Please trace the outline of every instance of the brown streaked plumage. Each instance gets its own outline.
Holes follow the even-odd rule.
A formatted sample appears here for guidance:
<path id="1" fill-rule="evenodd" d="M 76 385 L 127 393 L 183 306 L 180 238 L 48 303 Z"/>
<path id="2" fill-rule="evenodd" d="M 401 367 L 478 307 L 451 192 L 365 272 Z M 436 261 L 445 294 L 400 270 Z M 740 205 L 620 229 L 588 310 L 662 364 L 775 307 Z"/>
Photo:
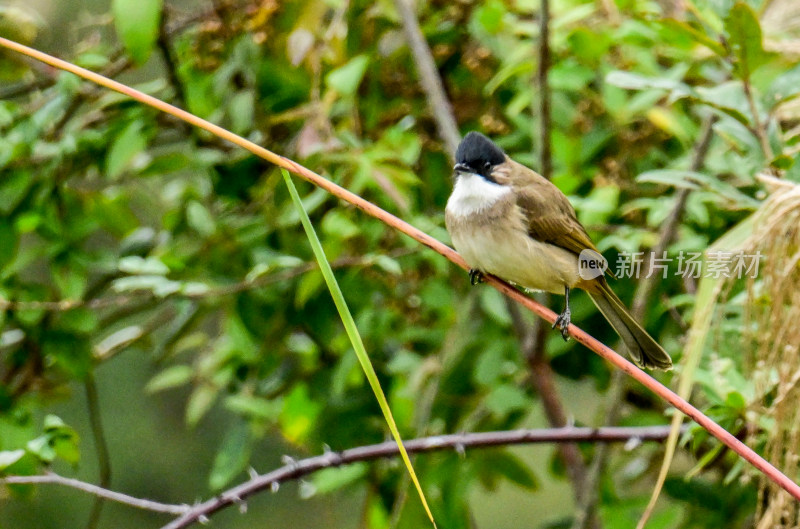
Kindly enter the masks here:
<path id="1" fill-rule="evenodd" d="M 604 273 L 611 275 L 605 268 L 590 276 L 579 269 L 579 256 L 602 259 L 565 195 L 552 183 L 537 173 L 507 157 L 493 142 L 478 133 L 471 132 L 461 141 L 456 156 L 456 181 L 445 212 L 446 225 L 456 248 L 472 268 L 470 274 L 472 281 L 482 273 L 489 273 L 530 289 L 566 295 L 566 306 L 556 322 L 566 340 L 570 321 L 569 298 L 570 288 L 586 290 L 600 311 L 620 336 L 634 361 L 641 367 L 668 369 L 672 366 L 671 358 L 634 319 L 608 285 Z"/>

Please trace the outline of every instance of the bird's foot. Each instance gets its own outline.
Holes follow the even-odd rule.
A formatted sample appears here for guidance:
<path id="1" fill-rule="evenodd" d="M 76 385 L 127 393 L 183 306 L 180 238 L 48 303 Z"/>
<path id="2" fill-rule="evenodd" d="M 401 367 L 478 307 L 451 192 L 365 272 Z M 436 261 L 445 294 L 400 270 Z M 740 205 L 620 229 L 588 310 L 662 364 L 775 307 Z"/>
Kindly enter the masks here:
<path id="1" fill-rule="evenodd" d="M 469 276 L 471 285 L 476 285 L 483 282 L 483 273 L 479 270 L 474 268 L 469 270 Z"/>
<path id="2" fill-rule="evenodd" d="M 560 329 L 562 337 L 565 341 L 569 341 L 570 337 L 568 328 L 570 324 L 571 320 L 571 316 L 570 309 L 566 308 L 557 318 L 552 328 L 556 328 Z"/>

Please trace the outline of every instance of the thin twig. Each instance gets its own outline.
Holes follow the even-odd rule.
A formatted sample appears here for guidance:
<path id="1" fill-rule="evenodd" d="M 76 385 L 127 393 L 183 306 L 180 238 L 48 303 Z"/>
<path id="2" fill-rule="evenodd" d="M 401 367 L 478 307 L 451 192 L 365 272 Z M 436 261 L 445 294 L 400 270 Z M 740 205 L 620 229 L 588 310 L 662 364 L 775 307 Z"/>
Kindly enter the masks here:
<path id="1" fill-rule="evenodd" d="M 0 479 L 0 483 L 11 484 L 56 484 L 80 490 L 101 498 L 144 510 L 174 515 L 181 515 L 190 511 L 191 507 L 187 505 L 166 504 L 149 500 L 133 497 L 125 494 L 109 490 L 102 487 L 75 479 L 65 477 L 49 472 L 43 475 L 25 476 L 10 476 Z"/>
<path id="2" fill-rule="evenodd" d="M 108 79 L 86 69 L 10 40 L 0 37 L 0 46 L 16 51 L 126 95 L 142 103 L 172 115 L 223 139 L 229 141 L 323 189 L 412 238 L 421 244 L 432 249 L 464 270 L 468 270 L 468 265 L 456 251 L 427 234 L 365 199 L 325 178 L 292 160 L 271 151 L 206 120 L 118 82 Z M 800 501 L 800 487 L 766 460 L 684 399 L 660 383 L 626 359 L 572 323 L 568 328 L 569 335 L 639 382 L 659 397 L 688 416 L 794 497 Z M 524 306 L 534 314 L 554 324 L 557 317 L 552 311 L 536 302 L 508 283 L 488 274 L 484 279 L 486 283 Z"/>
<path id="3" fill-rule="evenodd" d="M 771 163 L 774 157 L 774 153 L 770 145 L 767 132 L 761 121 L 758 110 L 752 90 L 749 76 L 743 79 L 743 88 L 753 120 L 753 125 L 750 130 L 758 139 L 764 155 L 767 159 L 767 163 Z"/>
<path id="4" fill-rule="evenodd" d="M 551 132 L 552 117 L 551 112 L 550 89 L 548 81 L 549 69 L 551 60 L 549 42 L 549 23 L 550 17 L 549 0 L 541 0 L 539 23 L 540 34 L 539 43 L 539 62 L 537 70 L 537 83 L 539 91 L 540 146 L 540 173 L 550 181 L 552 175 Z"/>
<path id="5" fill-rule="evenodd" d="M 591 442 L 620 442 L 632 439 L 643 441 L 658 441 L 665 438 L 669 430 L 667 426 L 649 427 L 586 428 L 568 427 L 563 428 L 467 433 L 435 436 L 405 441 L 405 447 L 410 454 L 455 449 L 460 453 L 467 448 L 480 448 L 538 443 Z M 395 456 L 399 453 L 397 444 L 391 441 L 378 444 L 354 448 L 339 452 L 329 452 L 322 455 L 292 462 L 280 468 L 253 478 L 217 495 L 213 498 L 195 506 L 161 529 L 175 529 L 184 528 L 199 520 L 205 520 L 212 514 L 228 506 L 241 503 L 250 495 L 266 489 L 274 490 L 285 481 L 297 479 L 319 470 L 357 462 Z"/>
<path id="6" fill-rule="evenodd" d="M 166 5 L 162 10 L 162 15 L 157 42 L 158 48 L 160 49 L 162 57 L 166 67 L 166 72 L 170 83 L 175 91 L 175 98 L 178 103 L 185 107 L 186 103 L 185 90 L 178 73 L 178 67 L 174 57 L 170 39 L 170 35 L 167 29 L 168 25 L 168 11 Z"/>
<path id="7" fill-rule="evenodd" d="M 427 99 L 429 109 L 435 120 L 440 137 L 444 142 L 448 155 L 453 159 L 461 137 L 442 83 L 431 52 L 423 35 L 412 6 L 408 0 L 395 0 L 395 5 L 400 15 L 411 52 L 414 59 L 421 83 Z"/>

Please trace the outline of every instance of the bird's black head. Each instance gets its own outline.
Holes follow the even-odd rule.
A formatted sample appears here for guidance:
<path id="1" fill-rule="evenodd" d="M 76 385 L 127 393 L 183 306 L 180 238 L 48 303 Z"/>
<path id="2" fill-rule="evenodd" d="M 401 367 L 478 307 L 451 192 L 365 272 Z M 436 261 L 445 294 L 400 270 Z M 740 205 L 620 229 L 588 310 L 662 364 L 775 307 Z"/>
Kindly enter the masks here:
<path id="1" fill-rule="evenodd" d="M 478 174 L 491 181 L 494 181 L 491 175 L 493 168 L 497 165 L 502 164 L 505 160 L 505 153 L 494 143 L 489 138 L 478 132 L 472 131 L 467 134 L 458 146 L 456 153 L 456 164 L 454 170 L 462 172 L 470 172 Z"/>

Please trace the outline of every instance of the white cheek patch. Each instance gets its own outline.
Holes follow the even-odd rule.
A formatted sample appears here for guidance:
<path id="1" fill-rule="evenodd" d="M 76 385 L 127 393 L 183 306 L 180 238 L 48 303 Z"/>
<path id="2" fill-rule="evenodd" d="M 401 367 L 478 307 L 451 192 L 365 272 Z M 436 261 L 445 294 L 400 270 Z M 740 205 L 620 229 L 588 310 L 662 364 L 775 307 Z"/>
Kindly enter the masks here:
<path id="1" fill-rule="evenodd" d="M 447 211 L 454 216 L 461 217 L 479 212 L 491 206 L 511 191 L 510 187 L 491 182 L 476 174 L 462 174 L 457 179 L 452 193 L 446 207 Z"/>

